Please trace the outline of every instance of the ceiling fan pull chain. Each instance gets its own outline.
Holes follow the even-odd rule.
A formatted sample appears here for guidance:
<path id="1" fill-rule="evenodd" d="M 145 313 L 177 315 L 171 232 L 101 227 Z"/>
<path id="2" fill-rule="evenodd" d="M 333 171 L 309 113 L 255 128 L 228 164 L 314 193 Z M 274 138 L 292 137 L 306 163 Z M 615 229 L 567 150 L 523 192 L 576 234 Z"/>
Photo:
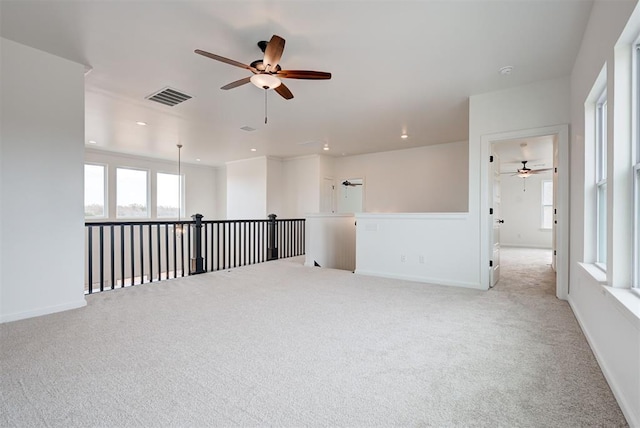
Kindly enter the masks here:
<path id="1" fill-rule="evenodd" d="M 267 124 L 267 91 L 266 87 L 264 91 L 265 95 L 265 124 Z"/>

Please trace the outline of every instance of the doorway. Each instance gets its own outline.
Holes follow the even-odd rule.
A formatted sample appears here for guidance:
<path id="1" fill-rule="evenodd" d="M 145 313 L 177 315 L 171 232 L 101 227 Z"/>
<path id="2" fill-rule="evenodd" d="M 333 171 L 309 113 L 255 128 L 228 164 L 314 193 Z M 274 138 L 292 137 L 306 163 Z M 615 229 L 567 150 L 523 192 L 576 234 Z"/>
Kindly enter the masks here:
<path id="1" fill-rule="evenodd" d="M 321 195 L 320 202 L 320 213 L 335 213 L 335 199 L 334 194 L 335 190 L 334 179 L 331 177 L 324 177 L 322 183 Z"/>
<path id="2" fill-rule="evenodd" d="M 518 289 L 516 278 L 523 284 L 539 284 L 548 288 L 550 279 L 555 290 L 555 266 L 553 254 L 555 250 L 554 197 L 554 189 L 557 184 L 554 172 L 556 163 L 554 159 L 557 137 L 553 134 L 491 142 L 493 158 L 493 184 L 492 188 L 494 213 L 493 228 L 493 273 L 491 285 L 501 288 Z M 496 281 L 496 270 L 503 273 L 501 281 Z"/>
<path id="3" fill-rule="evenodd" d="M 528 140 L 538 137 L 553 137 L 553 164 L 552 168 L 553 204 L 551 210 L 553 217 L 552 244 L 553 258 L 552 263 L 556 271 L 556 283 L 555 292 L 557 297 L 564 300 L 568 299 L 569 249 L 569 151 L 569 142 L 568 125 L 556 125 L 545 127 L 483 135 L 481 139 L 481 214 L 481 266 L 486 266 L 483 270 L 482 282 L 488 289 L 491 279 L 491 256 L 494 250 L 493 245 L 493 233 L 494 221 L 499 219 L 494 218 L 492 209 L 493 199 L 493 188 L 492 165 L 490 161 L 490 156 L 494 143 L 513 141 Z M 531 185 L 527 184 L 521 190 L 531 191 Z"/>

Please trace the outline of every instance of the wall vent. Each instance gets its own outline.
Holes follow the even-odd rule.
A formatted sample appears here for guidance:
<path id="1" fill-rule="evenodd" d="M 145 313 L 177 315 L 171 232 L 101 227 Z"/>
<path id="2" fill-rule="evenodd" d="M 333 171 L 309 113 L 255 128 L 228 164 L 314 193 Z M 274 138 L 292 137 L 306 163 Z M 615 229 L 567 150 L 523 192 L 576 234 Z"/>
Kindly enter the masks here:
<path id="1" fill-rule="evenodd" d="M 160 103 L 172 107 L 185 101 L 193 97 L 191 96 L 172 88 L 167 87 L 146 97 L 146 99 Z"/>

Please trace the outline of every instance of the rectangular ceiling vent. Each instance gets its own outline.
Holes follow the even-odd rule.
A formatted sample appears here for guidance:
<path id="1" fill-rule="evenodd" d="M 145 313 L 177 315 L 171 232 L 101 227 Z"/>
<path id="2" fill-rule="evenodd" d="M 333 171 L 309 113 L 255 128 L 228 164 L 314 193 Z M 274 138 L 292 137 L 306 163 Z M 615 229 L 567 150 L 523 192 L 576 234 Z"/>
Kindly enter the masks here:
<path id="1" fill-rule="evenodd" d="M 175 89 L 167 87 L 153 94 L 146 97 L 147 100 L 155 101 L 168 106 L 172 107 L 185 101 L 193 97 Z"/>
<path id="2" fill-rule="evenodd" d="M 251 127 L 247 125 L 242 127 L 239 129 L 249 132 L 255 131 L 256 129 Z"/>

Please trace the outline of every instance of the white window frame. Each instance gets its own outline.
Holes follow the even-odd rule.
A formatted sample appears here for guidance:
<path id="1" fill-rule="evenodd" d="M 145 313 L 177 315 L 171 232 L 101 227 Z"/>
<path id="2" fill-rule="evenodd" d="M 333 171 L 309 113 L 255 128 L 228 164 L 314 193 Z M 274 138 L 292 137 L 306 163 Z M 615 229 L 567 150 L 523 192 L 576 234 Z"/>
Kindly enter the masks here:
<path id="1" fill-rule="evenodd" d="M 156 171 L 155 177 L 156 181 L 156 217 L 159 219 L 163 219 L 184 218 L 185 195 L 184 178 L 184 174 L 179 174 L 171 172 Z M 165 216 L 160 216 L 158 213 L 158 194 L 159 182 L 158 177 L 160 174 L 167 175 L 177 176 L 179 180 L 178 184 L 179 188 L 178 203 L 179 203 L 178 210 L 179 208 L 179 213 L 177 217 Z"/>
<path id="2" fill-rule="evenodd" d="M 607 134 L 607 93 L 605 89 L 598 98 L 595 111 L 595 170 L 595 198 L 596 204 L 595 208 L 596 220 L 595 224 L 596 232 L 596 260 L 595 264 L 601 269 L 606 271 L 607 257 L 607 151 L 608 147 Z"/>
<path id="3" fill-rule="evenodd" d="M 115 203 L 116 207 L 115 214 L 117 219 L 126 219 L 130 220 L 145 219 L 151 219 L 151 208 L 150 187 L 151 175 L 149 169 L 138 168 L 126 166 L 117 166 L 115 169 L 116 186 Z M 146 216 L 142 217 L 134 217 L 118 216 L 118 195 L 119 191 L 118 186 L 118 170 L 122 169 L 125 170 L 141 171 L 146 173 Z"/>
<path id="4" fill-rule="evenodd" d="M 109 217 L 108 196 L 108 165 L 99 163 L 89 162 L 85 162 L 83 166 L 97 166 L 102 167 L 103 171 L 103 216 L 95 216 L 87 217 L 85 214 L 85 220 L 101 220 L 105 219 Z M 86 183 L 83 184 L 86 186 Z M 84 206 L 86 207 L 86 203 Z"/>
<path id="5" fill-rule="evenodd" d="M 632 90 L 634 95 L 632 101 L 632 158 L 634 163 L 632 168 L 633 184 L 633 230 L 632 273 L 632 288 L 636 293 L 640 294 L 640 38 L 636 40 L 633 47 L 632 76 Z"/>
<path id="6" fill-rule="evenodd" d="M 553 227 L 553 186 L 553 180 L 549 179 L 543 179 L 541 182 L 541 219 L 540 226 L 541 230 L 551 230 Z M 552 200 L 550 204 L 545 204 L 545 183 L 551 183 L 552 189 Z M 547 227 L 544 223 L 544 215 L 545 207 L 551 207 L 552 212 L 551 219 L 551 224 Z"/>

